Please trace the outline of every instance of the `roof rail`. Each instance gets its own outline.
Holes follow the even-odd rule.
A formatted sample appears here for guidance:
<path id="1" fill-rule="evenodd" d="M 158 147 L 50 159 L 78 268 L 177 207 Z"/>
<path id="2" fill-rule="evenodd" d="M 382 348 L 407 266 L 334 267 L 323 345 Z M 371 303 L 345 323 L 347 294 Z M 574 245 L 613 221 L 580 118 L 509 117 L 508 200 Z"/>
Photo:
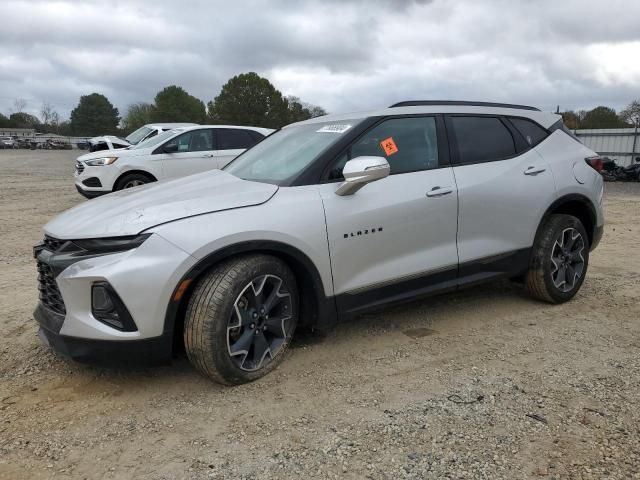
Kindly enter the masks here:
<path id="1" fill-rule="evenodd" d="M 447 100 L 443 101 L 433 100 L 412 100 L 408 101 L 404 101 L 393 104 L 389 108 L 413 106 L 440 106 L 444 105 L 449 106 L 474 106 L 487 107 L 508 108 L 525 110 L 540 111 L 539 109 L 531 106 L 512 104 L 487 102 L 469 101 L 455 101 Z"/>

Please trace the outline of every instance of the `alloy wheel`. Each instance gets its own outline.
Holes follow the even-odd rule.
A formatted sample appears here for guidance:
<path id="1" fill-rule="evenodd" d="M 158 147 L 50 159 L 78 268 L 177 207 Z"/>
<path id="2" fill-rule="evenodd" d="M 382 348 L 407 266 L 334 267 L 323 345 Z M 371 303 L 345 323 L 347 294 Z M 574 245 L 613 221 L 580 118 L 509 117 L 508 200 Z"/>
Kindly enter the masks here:
<path id="1" fill-rule="evenodd" d="M 275 358 L 281 349 L 291 331 L 291 320 L 294 313 L 291 296 L 283 280 L 277 276 L 268 274 L 256 278 L 244 287 L 234 303 L 233 311 L 229 320 L 227 330 L 227 341 L 228 351 L 235 365 L 244 371 L 254 371 L 263 367 Z"/>
<path id="2" fill-rule="evenodd" d="M 123 187 L 124 189 L 138 186 L 143 185 L 146 183 L 140 180 L 132 180 L 125 183 L 125 185 Z"/>
<path id="3" fill-rule="evenodd" d="M 568 228 L 563 230 L 556 240 L 552 249 L 551 257 L 552 267 L 551 275 L 554 286 L 563 292 L 567 292 L 571 291 L 582 276 L 584 272 L 585 262 L 583 254 L 585 246 L 584 238 L 580 232 L 574 228 Z"/>

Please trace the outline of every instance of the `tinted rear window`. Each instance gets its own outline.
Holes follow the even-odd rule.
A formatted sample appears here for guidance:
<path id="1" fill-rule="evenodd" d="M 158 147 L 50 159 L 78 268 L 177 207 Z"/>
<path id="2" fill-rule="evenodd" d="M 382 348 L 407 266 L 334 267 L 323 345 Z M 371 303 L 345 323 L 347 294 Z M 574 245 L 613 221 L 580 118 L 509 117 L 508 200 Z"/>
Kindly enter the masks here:
<path id="1" fill-rule="evenodd" d="M 536 123 L 530 120 L 519 118 L 510 118 L 510 120 L 517 130 L 520 132 L 527 142 L 529 146 L 534 146 L 544 140 L 548 135 L 547 131 Z"/>
<path id="2" fill-rule="evenodd" d="M 235 149 L 244 149 L 249 148 L 255 144 L 256 142 L 247 130 L 233 129 L 217 129 L 218 141 L 218 149 L 222 150 Z"/>
<path id="3" fill-rule="evenodd" d="M 451 119 L 457 143 L 460 163 L 474 163 L 498 160 L 516 155 L 516 147 L 513 137 L 508 129 L 498 117 L 471 117 L 453 116 Z"/>

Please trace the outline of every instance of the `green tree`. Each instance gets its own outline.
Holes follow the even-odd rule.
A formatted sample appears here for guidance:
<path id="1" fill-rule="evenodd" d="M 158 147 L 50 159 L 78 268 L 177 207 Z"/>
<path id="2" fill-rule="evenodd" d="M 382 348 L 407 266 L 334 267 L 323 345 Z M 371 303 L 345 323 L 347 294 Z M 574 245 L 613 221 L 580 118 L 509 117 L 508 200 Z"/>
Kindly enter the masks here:
<path id="1" fill-rule="evenodd" d="M 0 127 L 9 127 L 10 125 L 9 119 L 4 115 L 1 112 L 0 115 Z"/>
<path id="2" fill-rule="evenodd" d="M 328 113 L 321 107 L 317 106 L 301 101 L 297 96 L 288 96 L 286 98 L 288 109 L 288 116 L 287 123 L 291 123 L 301 121 L 325 115 Z"/>
<path id="3" fill-rule="evenodd" d="M 640 100 L 634 100 L 624 109 L 620 112 L 619 116 L 621 120 L 625 123 L 635 125 L 640 125 Z"/>
<path id="4" fill-rule="evenodd" d="M 35 128 L 40 122 L 38 118 L 33 115 L 23 112 L 18 112 L 10 115 L 9 120 L 9 126 L 16 128 Z"/>
<path id="5" fill-rule="evenodd" d="M 624 124 L 619 118 L 614 109 L 604 106 L 599 106 L 591 110 L 586 112 L 583 119 L 579 123 L 579 128 L 587 129 L 608 128 L 613 128 L 625 126 Z"/>
<path id="6" fill-rule="evenodd" d="M 278 128 L 283 126 L 289 122 L 289 104 L 279 91 L 266 79 L 253 72 L 236 75 L 224 84 L 219 95 L 208 105 L 210 120 L 215 123 L 223 123 Z"/>
<path id="7" fill-rule="evenodd" d="M 113 106 L 105 96 L 97 93 L 93 93 L 89 95 L 81 96 L 79 103 L 72 111 L 70 117 L 70 126 L 74 134 L 87 136 L 116 133 L 120 119 L 118 109 Z"/>
<path id="8" fill-rule="evenodd" d="M 165 88 L 159 92 L 155 97 L 155 105 L 151 113 L 152 121 L 161 122 L 183 122 L 204 123 L 206 119 L 206 109 L 204 103 L 197 98 L 189 94 L 180 87 L 173 85 Z"/>
<path id="9" fill-rule="evenodd" d="M 128 106 L 126 114 L 122 122 L 122 127 L 125 133 L 128 134 L 134 131 L 144 125 L 152 122 L 152 118 L 154 110 L 154 106 L 150 104 L 142 102 L 140 102 Z"/>

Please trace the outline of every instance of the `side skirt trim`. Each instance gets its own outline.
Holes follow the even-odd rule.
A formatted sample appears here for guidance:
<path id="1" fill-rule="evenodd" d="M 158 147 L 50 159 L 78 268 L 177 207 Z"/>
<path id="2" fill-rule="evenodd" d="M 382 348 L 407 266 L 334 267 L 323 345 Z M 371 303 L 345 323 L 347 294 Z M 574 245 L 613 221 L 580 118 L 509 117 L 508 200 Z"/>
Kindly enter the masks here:
<path id="1" fill-rule="evenodd" d="M 414 300 L 501 278 L 507 278 L 521 275 L 528 270 L 531 248 L 526 248 L 464 263 L 456 267 L 402 279 L 391 283 L 386 282 L 369 287 L 365 290 L 360 289 L 335 296 L 339 319 L 343 321 L 363 313 Z"/>

